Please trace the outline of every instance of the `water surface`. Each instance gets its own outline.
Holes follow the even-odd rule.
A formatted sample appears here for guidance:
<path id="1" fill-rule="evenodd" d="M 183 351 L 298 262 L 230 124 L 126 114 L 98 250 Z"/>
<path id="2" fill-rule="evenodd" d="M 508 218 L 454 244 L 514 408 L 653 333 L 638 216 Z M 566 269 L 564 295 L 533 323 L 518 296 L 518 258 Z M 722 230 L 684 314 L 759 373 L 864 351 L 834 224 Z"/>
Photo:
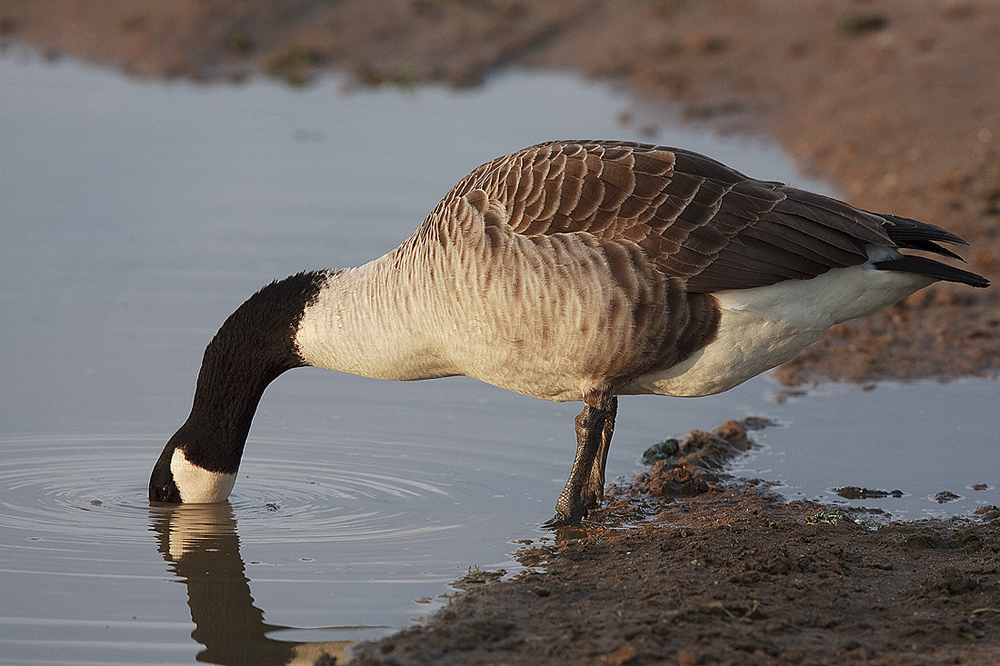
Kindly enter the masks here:
<path id="1" fill-rule="evenodd" d="M 283 663 L 396 630 L 440 604 L 450 582 L 472 567 L 514 569 L 515 539 L 539 539 L 573 458 L 575 404 L 548 404 L 460 378 L 398 385 L 308 368 L 286 373 L 268 389 L 256 418 L 232 501 L 217 507 L 149 508 L 144 495 L 149 471 L 164 442 L 187 415 L 203 348 L 227 315 L 263 283 L 303 270 L 361 264 L 401 243 L 455 181 L 484 161 L 542 140 L 562 137 L 646 140 L 700 150 L 759 177 L 824 189 L 797 175 L 778 150 L 676 128 L 649 136 L 616 120 L 631 101 L 623 94 L 567 75 L 511 73 L 467 93 L 442 89 L 341 91 L 335 78 L 302 90 L 259 79 L 238 87 L 137 81 L 67 60 L 47 64 L 17 52 L 0 60 L 0 363 L 0 654 L 4 663 Z M 996 503 L 995 381 L 884 385 L 869 394 L 856 387 L 828 387 L 780 404 L 773 381 L 764 376 L 714 398 L 690 400 L 647 397 L 623 399 L 608 468 L 610 478 L 634 471 L 642 450 L 658 440 L 748 414 L 768 416 L 782 424 L 761 433 L 762 447 L 741 463 L 745 472 L 783 483 L 790 495 L 831 498 L 830 487 L 849 484 L 903 489 L 905 497 L 880 501 L 900 516 L 966 512 L 981 503 Z M 941 506 L 929 497 L 949 489 L 962 499 Z"/>

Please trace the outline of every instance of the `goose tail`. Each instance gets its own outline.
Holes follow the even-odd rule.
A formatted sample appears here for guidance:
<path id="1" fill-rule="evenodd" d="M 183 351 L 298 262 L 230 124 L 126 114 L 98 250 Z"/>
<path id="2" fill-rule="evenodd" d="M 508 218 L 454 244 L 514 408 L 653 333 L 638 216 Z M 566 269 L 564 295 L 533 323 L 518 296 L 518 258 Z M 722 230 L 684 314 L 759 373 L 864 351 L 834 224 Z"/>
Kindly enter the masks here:
<path id="1" fill-rule="evenodd" d="M 916 250 L 964 261 L 958 254 L 938 243 L 947 243 L 961 245 L 968 245 L 967 241 L 953 233 L 934 225 L 899 216 L 879 214 L 886 222 L 884 229 L 889 238 L 898 248 Z M 990 281 L 978 274 L 948 265 L 929 257 L 905 254 L 900 254 L 888 259 L 877 261 L 872 264 L 879 270 L 901 271 L 922 275 L 937 280 L 960 283 L 979 288 L 990 287 Z"/>

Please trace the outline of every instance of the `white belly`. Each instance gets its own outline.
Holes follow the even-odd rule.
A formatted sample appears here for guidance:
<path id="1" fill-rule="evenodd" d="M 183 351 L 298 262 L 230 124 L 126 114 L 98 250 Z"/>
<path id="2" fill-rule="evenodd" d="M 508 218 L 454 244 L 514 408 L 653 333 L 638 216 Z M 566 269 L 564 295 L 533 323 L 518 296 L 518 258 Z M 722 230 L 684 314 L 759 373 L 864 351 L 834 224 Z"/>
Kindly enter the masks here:
<path id="1" fill-rule="evenodd" d="M 766 287 L 716 293 L 723 311 L 719 331 L 714 341 L 687 360 L 666 370 L 638 378 L 625 392 L 681 396 L 701 396 L 722 392 L 795 357 L 804 348 L 821 337 L 832 325 L 881 310 L 934 281 L 929 278 L 904 272 L 879 270 L 867 265 L 832 270 L 811 280 L 790 280 Z"/>

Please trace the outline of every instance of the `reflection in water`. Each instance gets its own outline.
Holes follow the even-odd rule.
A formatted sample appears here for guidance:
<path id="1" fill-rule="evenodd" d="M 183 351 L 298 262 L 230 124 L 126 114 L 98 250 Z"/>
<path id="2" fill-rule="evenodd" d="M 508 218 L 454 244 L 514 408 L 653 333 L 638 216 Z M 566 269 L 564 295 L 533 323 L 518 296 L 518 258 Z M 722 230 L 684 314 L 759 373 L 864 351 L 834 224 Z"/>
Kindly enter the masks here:
<path id="1" fill-rule="evenodd" d="M 268 633 L 291 628 L 264 623 L 263 611 L 254 605 L 240 552 L 236 521 L 230 503 L 210 505 L 187 505 L 151 508 L 152 529 L 159 535 L 159 550 L 172 569 L 186 584 L 191 617 L 196 626 L 191 637 L 206 648 L 196 656 L 201 662 L 250 666 L 289 664 L 325 664 L 342 663 L 348 659 L 347 648 L 352 641 L 298 643 L 279 641 L 269 637 Z"/>

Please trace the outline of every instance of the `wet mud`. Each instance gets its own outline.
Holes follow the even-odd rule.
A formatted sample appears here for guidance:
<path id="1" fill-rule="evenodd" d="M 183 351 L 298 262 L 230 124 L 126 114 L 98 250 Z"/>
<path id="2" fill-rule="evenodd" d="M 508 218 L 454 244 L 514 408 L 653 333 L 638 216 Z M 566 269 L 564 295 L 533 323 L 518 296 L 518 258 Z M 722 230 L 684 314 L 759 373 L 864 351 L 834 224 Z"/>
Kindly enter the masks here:
<path id="1" fill-rule="evenodd" d="M 962 520 L 893 523 L 882 512 L 828 507 L 811 502 L 786 502 L 760 481 L 729 478 L 718 470 L 721 462 L 746 450 L 760 421 L 727 423 L 710 433 L 696 431 L 680 443 L 678 453 L 660 460 L 628 482 L 611 487 L 608 505 L 579 527 L 558 529 L 551 539 L 525 545 L 517 557 L 529 570 L 504 581 L 502 573 L 472 571 L 455 585 L 464 591 L 422 625 L 357 649 L 358 664 L 713 664 L 768 666 L 812 664 L 1000 664 L 1000 508 L 989 506 Z"/>

